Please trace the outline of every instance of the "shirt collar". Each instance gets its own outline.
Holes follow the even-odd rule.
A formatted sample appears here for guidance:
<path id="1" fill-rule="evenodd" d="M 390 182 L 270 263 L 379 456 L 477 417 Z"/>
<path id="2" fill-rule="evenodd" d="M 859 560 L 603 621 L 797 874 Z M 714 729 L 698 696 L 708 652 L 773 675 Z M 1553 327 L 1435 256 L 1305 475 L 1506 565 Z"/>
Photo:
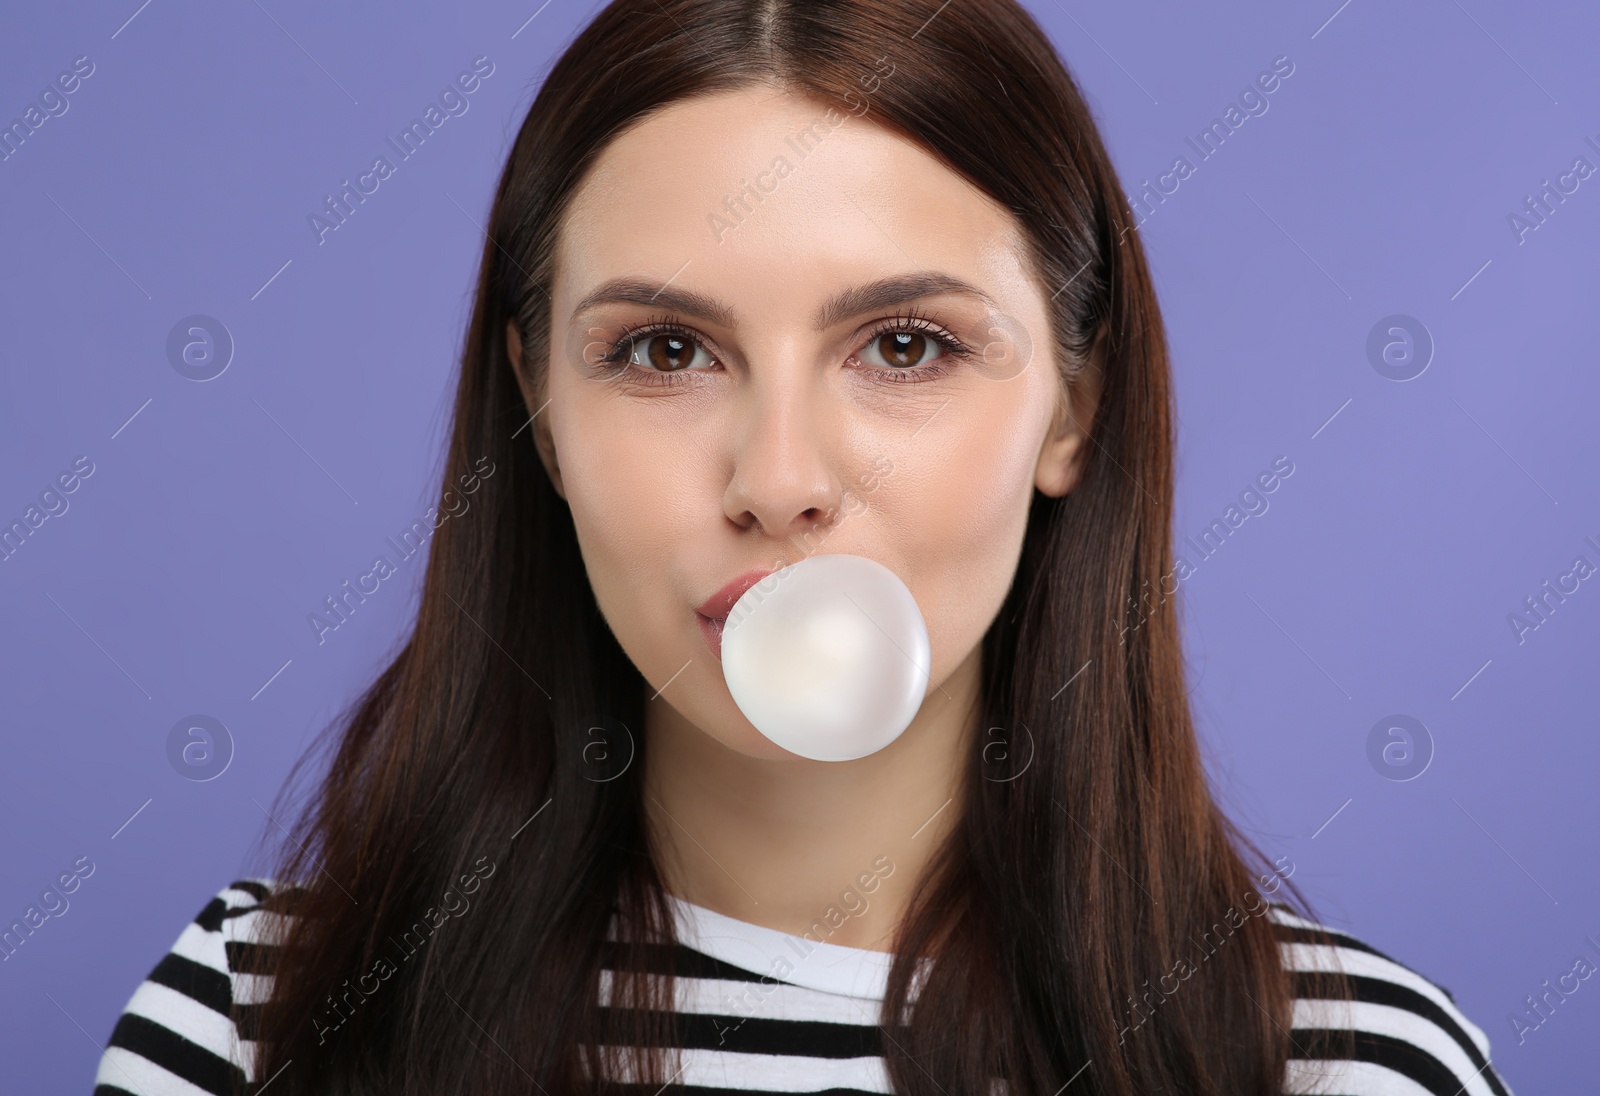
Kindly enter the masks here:
<path id="1" fill-rule="evenodd" d="M 813 940 L 733 918 L 669 894 L 667 898 L 674 911 L 678 941 L 739 968 L 798 986 L 873 1001 L 882 1001 L 894 954 Z"/>

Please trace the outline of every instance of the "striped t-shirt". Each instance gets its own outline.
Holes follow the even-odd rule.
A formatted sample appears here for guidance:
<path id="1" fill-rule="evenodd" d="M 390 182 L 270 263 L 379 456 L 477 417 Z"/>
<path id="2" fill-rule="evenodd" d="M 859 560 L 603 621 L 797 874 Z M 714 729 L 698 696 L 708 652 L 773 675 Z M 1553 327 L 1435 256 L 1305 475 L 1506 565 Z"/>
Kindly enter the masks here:
<path id="1" fill-rule="evenodd" d="M 819 942 L 732 918 L 669 896 L 676 920 L 676 1010 L 695 1015 L 676 1080 L 691 1092 L 890 1093 L 877 1023 L 892 956 L 888 953 Z M 1347 1004 L 1295 997 L 1285 1093 L 1351 1096 L 1511 1096 L 1491 1062 L 1487 1035 L 1461 1013 L 1448 991 L 1354 937 L 1299 918 L 1279 903 L 1260 914 L 1273 920 L 1285 966 L 1296 971 L 1340 969 L 1350 976 L 1355 1000 Z M 271 969 L 269 938 L 277 939 L 285 915 L 257 908 L 278 884 L 264 878 L 235 881 L 212 898 L 134 993 L 114 1027 L 97 1071 L 95 1096 L 226 1096 L 239 1078 L 253 1090 L 272 1080 L 254 1075 L 254 1042 L 241 1040 L 230 1014 L 233 1006 L 259 1006 L 270 994 L 272 976 L 247 972 Z M 1296 1058 L 1297 1048 L 1316 1045 L 1318 1030 L 1355 1028 L 1355 1060 Z M 610 1001 L 610 973 L 601 971 L 600 1004 Z M 1312 943 L 1312 932 L 1331 933 L 1332 943 Z"/>

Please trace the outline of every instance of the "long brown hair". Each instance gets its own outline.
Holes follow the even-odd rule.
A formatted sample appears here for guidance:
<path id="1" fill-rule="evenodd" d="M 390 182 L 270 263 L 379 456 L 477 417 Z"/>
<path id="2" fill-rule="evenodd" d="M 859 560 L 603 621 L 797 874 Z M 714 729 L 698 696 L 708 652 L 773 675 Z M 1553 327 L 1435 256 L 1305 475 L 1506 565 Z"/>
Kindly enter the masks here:
<path id="1" fill-rule="evenodd" d="M 575 39 L 549 72 L 522 124 L 495 193 L 460 370 L 443 493 L 476 483 L 469 509 L 433 534 L 416 625 L 391 662 L 325 738 L 329 762 L 270 875 L 297 884 L 274 966 L 274 993 L 240 1024 L 258 1041 L 257 1084 L 271 1077 L 274 1093 L 571 1093 L 611 1091 L 579 1048 L 673 1046 L 673 982 L 660 957 L 671 924 L 641 809 L 646 684 L 604 623 L 586 577 L 569 508 L 555 491 L 532 442 L 551 345 L 552 244 L 584 170 L 621 129 L 677 99 L 769 81 L 907 135 L 1017 216 L 1050 308 L 1052 358 L 1067 385 L 1097 384 L 1091 448 L 1077 487 L 1060 499 L 1035 493 L 1015 582 L 983 643 L 983 704 L 1027 765 L 1001 774 L 993 750 L 970 758 L 960 817 L 901 924 L 882 1018 L 884 1054 L 895 1091 L 916 1096 L 990 1093 L 990 1077 L 1005 1078 L 1012 1096 L 1175 1093 L 1276 1094 L 1286 1070 L 1293 990 L 1269 916 L 1257 916 L 1261 889 L 1299 891 L 1219 809 L 1208 786 L 1187 703 L 1175 601 L 1147 614 L 1148 590 L 1170 591 L 1174 428 L 1165 333 L 1135 224 L 1084 98 L 1041 30 L 1015 0 L 613 0 Z M 1176 992 L 1151 995 L 1227 921 L 1229 944 Z M 676 1077 L 674 1057 L 641 1049 L 628 1061 L 653 1092 Z M 595 995 L 601 968 L 657 971 L 655 978 L 618 978 L 609 1008 Z M 508 318 L 521 330 L 525 375 L 516 376 L 505 346 Z M 938 957 L 909 1009 L 913 956 Z"/>

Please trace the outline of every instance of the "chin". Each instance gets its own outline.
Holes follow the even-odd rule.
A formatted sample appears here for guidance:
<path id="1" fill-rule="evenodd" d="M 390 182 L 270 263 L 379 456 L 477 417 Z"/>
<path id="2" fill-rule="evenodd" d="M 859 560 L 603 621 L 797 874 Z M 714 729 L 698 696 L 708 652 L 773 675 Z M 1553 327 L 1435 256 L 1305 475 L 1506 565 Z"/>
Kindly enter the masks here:
<path id="1" fill-rule="evenodd" d="M 738 709 L 729 697 L 727 702 L 733 710 L 733 718 L 729 721 L 718 721 L 718 731 L 702 731 L 732 751 L 752 759 L 776 761 L 801 761 L 806 760 L 774 743 L 759 732 Z"/>
<path id="2" fill-rule="evenodd" d="M 664 694 L 655 703 L 665 703 L 670 711 L 671 734 L 676 737 L 701 736 L 745 758 L 770 761 L 801 761 L 805 759 L 781 747 L 760 733 L 737 706 L 721 679 L 720 664 L 714 664 L 718 669 L 715 681 L 707 693 L 694 691 L 692 703 L 685 703 L 689 694 L 675 698 Z M 692 666 L 672 686 L 668 693 L 690 685 L 685 679 L 695 670 Z"/>

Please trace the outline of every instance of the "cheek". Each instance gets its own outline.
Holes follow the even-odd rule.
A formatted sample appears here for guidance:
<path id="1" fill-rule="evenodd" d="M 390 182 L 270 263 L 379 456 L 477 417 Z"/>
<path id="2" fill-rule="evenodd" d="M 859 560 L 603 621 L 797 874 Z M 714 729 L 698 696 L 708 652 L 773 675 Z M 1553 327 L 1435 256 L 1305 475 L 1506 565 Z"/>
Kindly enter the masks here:
<path id="1" fill-rule="evenodd" d="M 562 479 L 588 576 L 601 610 L 624 642 L 647 624 L 650 609 L 658 607 L 670 567 L 671 546 L 683 539 L 694 508 L 684 480 L 689 471 L 677 465 L 680 458 L 660 439 L 647 431 L 618 428 L 624 417 L 568 399 L 566 416 L 552 420 L 552 432 L 560 459 Z"/>
<path id="2" fill-rule="evenodd" d="M 889 528 L 893 528 L 906 568 L 905 580 L 917 596 L 928 623 L 937 673 L 953 670 L 987 632 L 1013 580 L 1033 493 L 1038 440 L 1031 428 L 999 429 L 997 424 L 1028 419 L 1025 409 L 995 407 L 990 414 L 967 414 L 936 439 L 906 454 L 906 473 L 885 500 Z"/>

